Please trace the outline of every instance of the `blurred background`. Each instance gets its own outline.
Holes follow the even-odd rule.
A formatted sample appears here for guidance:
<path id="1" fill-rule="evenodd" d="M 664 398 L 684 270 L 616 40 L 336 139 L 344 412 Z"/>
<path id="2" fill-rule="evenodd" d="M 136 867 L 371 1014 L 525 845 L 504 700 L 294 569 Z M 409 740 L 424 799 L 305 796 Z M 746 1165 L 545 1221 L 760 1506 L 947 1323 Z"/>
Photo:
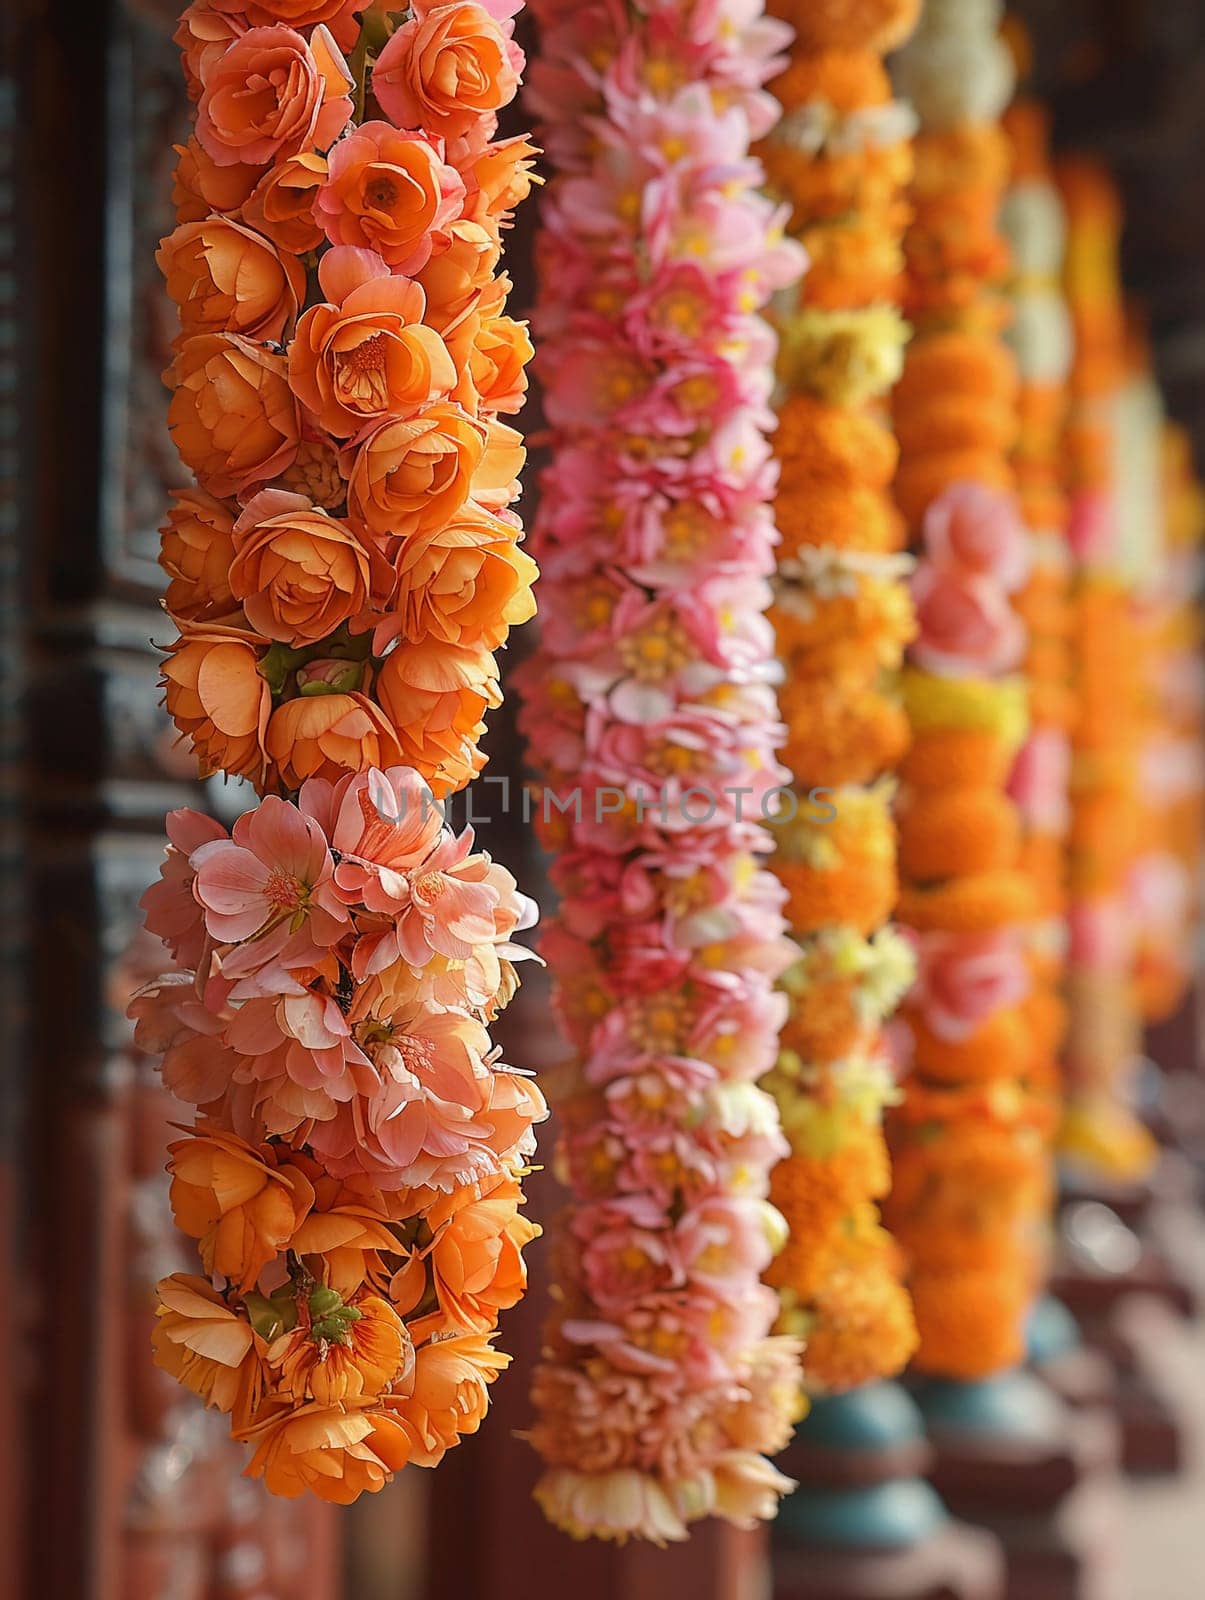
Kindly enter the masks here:
<path id="1" fill-rule="evenodd" d="M 172 1111 L 150 1066 L 130 1053 L 125 1017 L 138 898 L 159 867 L 164 812 L 189 803 L 237 813 L 237 790 L 199 787 L 173 746 L 158 701 L 158 522 L 180 471 L 167 436 L 160 375 L 173 331 L 153 252 L 171 223 L 172 144 L 185 138 L 187 109 L 172 37 L 177 0 L 4 0 L 0 86 L 0 849 L 0 973 L 5 1061 L 0 1103 L 0 1591 L 86 1600 L 251 1600 L 304 1593 L 307 1600 L 468 1600 L 571 1591 L 578 1600 L 674 1593 L 700 1600 L 815 1596 L 805 1518 L 787 1513 L 771 1539 L 709 1529 L 675 1552 L 575 1547 L 546 1527 L 530 1501 L 535 1459 L 520 1438 L 546 1297 L 544 1252 L 532 1248 L 533 1291 L 505 1323 L 516 1362 L 487 1426 L 433 1474 L 414 1472 L 349 1511 L 274 1501 L 239 1476 L 243 1458 L 221 1424 L 149 1363 L 153 1283 L 185 1262 L 166 1202 L 163 1150 Z M 1141 1194 L 1081 1198 L 1063 1217 L 1064 1279 L 1088 1339 L 1073 1336 L 1054 1311 L 1035 1336 L 1034 1359 L 1066 1409 L 1023 1417 L 986 1482 L 954 1450 L 931 1460 L 916 1442 L 882 1472 L 930 1470 L 954 1507 L 1024 1553 L 1009 1595 L 1195 1600 L 1205 1583 L 1205 1338 L 1196 1319 L 1205 1271 L 1199 1197 L 1205 1164 L 1205 1084 L 1198 986 L 1188 1005 L 1149 1037 L 1145 1108 L 1169 1149 L 1157 1179 Z M 1205 461 L 1205 0 L 1028 0 L 1016 8 L 1030 37 L 1030 84 L 1052 110 L 1056 147 L 1102 156 L 1124 196 L 1123 274 L 1145 324 L 1166 403 Z M 914 1541 L 894 1594 L 931 1597 L 995 1594 L 976 1542 L 943 1525 Z M 508 1057 L 539 1069 L 557 1058 L 544 990 L 533 978 L 506 1018 Z M 532 204 L 508 253 L 518 316 L 529 299 Z M 495 828 L 490 845 L 531 886 L 539 876 L 530 841 Z M 519 773 L 518 745 L 502 714 L 491 731 L 494 770 Z M 531 1213 L 547 1220 L 557 1204 L 549 1175 L 532 1184 Z M 1078 1408 L 1106 1421 L 1115 1445 L 1066 1420 Z M 869 1418 L 858 1470 L 874 1476 L 875 1418 Z M 855 1570 L 842 1593 L 867 1600 Z"/>

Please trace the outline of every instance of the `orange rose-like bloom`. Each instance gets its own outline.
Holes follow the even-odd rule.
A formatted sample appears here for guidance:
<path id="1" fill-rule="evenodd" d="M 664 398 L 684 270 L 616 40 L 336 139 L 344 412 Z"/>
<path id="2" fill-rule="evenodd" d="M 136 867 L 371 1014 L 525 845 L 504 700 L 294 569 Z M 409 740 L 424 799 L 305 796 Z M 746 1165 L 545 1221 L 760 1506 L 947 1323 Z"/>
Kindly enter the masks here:
<path id="1" fill-rule="evenodd" d="M 416 1308 L 427 1291 L 428 1270 L 439 1308 L 410 1323 L 412 1336 L 420 1341 L 438 1333 L 487 1332 L 497 1325 L 499 1312 L 516 1304 L 525 1291 L 527 1276 L 521 1249 L 540 1234 L 540 1228 L 518 1213 L 524 1198 L 519 1183 L 508 1176 L 479 1198 L 474 1188 L 464 1187 L 437 1201 L 424 1215 L 435 1237 L 425 1251 L 415 1251 L 390 1284 L 391 1297 L 403 1312 Z"/>
<path id="2" fill-rule="evenodd" d="M 338 453 L 327 442 L 303 439 L 299 445 L 295 459 L 280 475 L 273 486 L 304 497 L 314 506 L 329 510 L 343 504 L 347 497 L 346 483 L 341 471 Z"/>
<path id="3" fill-rule="evenodd" d="M 247 22 L 255 28 L 281 22 L 298 29 L 321 23 L 327 24 L 340 46 L 347 50 L 355 41 L 360 27 L 354 13 L 371 9 L 370 0 L 208 0 L 215 11 L 245 14 Z"/>
<path id="4" fill-rule="evenodd" d="M 425 291 L 427 299 L 424 321 L 442 334 L 475 307 L 492 278 L 501 253 L 497 235 L 478 222 L 461 220 L 450 225 L 448 246 L 434 257 L 414 275 Z"/>
<path id="5" fill-rule="evenodd" d="M 236 607 L 227 579 L 233 552 L 231 533 L 235 521 L 225 504 L 199 489 L 173 490 L 174 505 L 160 531 L 160 564 L 171 579 L 166 594 L 167 609 L 174 617 L 192 620 L 215 617 L 231 612 Z"/>
<path id="6" fill-rule="evenodd" d="M 484 321 L 477 335 L 470 358 L 471 379 L 481 410 L 516 413 L 522 409 L 527 391 L 526 365 L 534 354 L 525 323 L 506 316 L 497 316 Z"/>
<path id="7" fill-rule="evenodd" d="M 461 509 L 469 495 L 473 477 L 485 454 L 487 430 L 455 404 L 439 402 L 410 417 L 391 419 L 364 438 L 355 454 L 348 482 L 348 512 L 382 539 L 401 538 L 438 528 Z"/>
<path id="8" fill-rule="evenodd" d="M 281 257 L 266 239 L 230 220 L 213 216 L 206 221 L 183 224 L 162 241 L 155 259 L 165 277 L 167 293 L 177 306 L 184 335 L 228 331 L 261 341 L 281 341 L 292 327 L 305 294 L 305 271 L 292 256 Z"/>
<path id="9" fill-rule="evenodd" d="M 260 783 L 264 770 L 264 739 L 271 707 L 271 691 L 257 669 L 259 640 L 234 628 L 184 623 L 162 671 L 167 712 L 196 752 L 202 776 L 221 771 Z"/>
<path id="10" fill-rule="evenodd" d="M 180 223 L 204 221 L 214 212 L 229 214 L 240 210 L 260 178 L 260 168 L 241 164 L 218 166 L 192 136 L 186 144 L 174 146 L 179 158 L 173 174 L 172 201 Z"/>
<path id="11" fill-rule="evenodd" d="M 413 1392 L 409 1395 L 391 1397 L 383 1408 L 405 1428 L 412 1440 L 411 1459 L 420 1465 L 435 1466 L 463 1435 L 477 1432 L 488 1407 L 488 1386 L 509 1364 L 510 1356 L 491 1348 L 485 1335 L 472 1334 L 429 1343 L 416 1352 Z"/>
<path id="12" fill-rule="evenodd" d="M 317 248 L 324 238 L 323 230 L 313 218 L 314 194 L 327 177 L 327 163 L 325 157 L 313 151 L 305 151 L 272 166 L 256 185 L 241 207 L 243 219 L 247 224 L 268 237 L 282 250 L 298 256 Z"/>
<path id="13" fill-rule="evenodd" d="M 216 1130 L 193 1134 L 169 1146 L 168 1170 L 172 1173 L 170 1199 L 177 1227 L 197 1241 L 206 1273 L 224 1275 L 243 1293 L 254 1287 L 262 1269 L 286 1248 L 314 1202 L 314 1189 L 304 1172 L 289 1164 L 278 1164 L 276 1146 L 252 1146 L 235 1134 Z"/>
<path id="14" fill-rule="evenodd" d="M 450 141 L 468 133 L 484 117 L 511 102 L 517 89 L 521 56 L 504 37 L 496 21 L 485 8 L 468 0 L 442 5 L 422 1 L 384 47 L 373 70 L 372 91 L 387 116 L 402 127 L 426 129 Z"/>
<path id="15" fill-rule="evenodd" d="M 336 248 L 325 255 L 318 271 L 323 290 L 342 303 L 315 305 L 301 317 L 289 355 L 289 380 L 299 398 L 329 433 L 342 438 L 357 432 L 369 421 L 408 413 L 449 393 L 458 379 L 455 367 L 440 334 L 422 324 L 425 297 L 419 285 L 403 277 L 390 276 L 383 262 L 377 262 L 381 275 L 365 277 L 373 269 L 361 252 Z"/>
<path id="16" fill-rule="evenodd" d="M 351 75 L 327 27 L 318 26 L 309 41 L 290 27 L 272 26 L 243 32 L 224 52 L 207 60 L 202 67 L 202 89 L 197 108 L 196 136 L 204 149 L 218 165 L 241 163 L 263 165 L 307 147 L 325 149 L 335 141 L 351 116 Z"/>
<path id="17" fill-rule="evenodd" d="M 536 612 L 531 586 L 539 572 L 534 561 L 517 547 L 515 527 L 470 505 L 445 526 L 410 535 L 396 557 L 398 584 L 391 612 L 374 637 L 374 650 L 396 633 L 409 643 L 433 638 L 446 643 L 495 649 L 504 644 L 509 628 L 528 620 Z"/>
<path id="18" fill-rule="evenodd" d="M 220 497 L 236 495 L 252 483 L 271 479 L 289 466 L 297 451 L 300 429 L 298 406 L 287 381 L 284 358 L 237 334 L 215 333 L 195 336 L 184 341 L 167 375 L 173 391 L 168 413 L 169 430 L 181 458 L 206 490 Z"/>
<path id="19" fill-rule="evenodd" d="M 286 1498 L 297 1498 L 308 1490 L 324 1501 L 351 1505 L 363 1492 L 378 1492 L 411 1458 L 408 1432 L 382 1411 L 346 1411 L 341 1407 L 324 1407 L 315 1402 L 299 1411 L 286 1413 L 256 1431 L 257 1447 L 244 1476 L 263 1479 L 268 1492 Z"/>
<path id="20" fill-rule="evenodd" d="M 484 732 L 484 711 L 501 704 L 496 662 L 486 648 L 427 641 L 417 648 L 399 647 L 387 657 L 377 678 L 376 692 L 400 743 L 402 763 L 415 767 L 438 798 L 464 787 L 486 763 L 477 745 Z"/>
<path id="21" fill-rule="evenodd" d="M 231 43 L 246 31 L 246 20 L 244 16 L 224 14 L 243 10 L 229 2 L 211 7 L 202 0 L 200 4 L 195 1 L 186 9 L 172 38 L 179 48 L 189 97 L 195 101 L 202 92 L 202 77 L 208 66 L 221 57 Z"/>
<path id="22" fill-rule="evenodd" d="M 234 1414 L 236 1425 L 247 1418 L 259 1398 L 263 1376 L 254 1333 L 248 1321 L 229 1308 L 212 1285 L 196 1275 L 174 1274 L 158 1283 L 157 1321 L 151 1337 L 155 1364 L 220 1412 Z"/>
<path id="23" fill-rule="evenodd" d="M 283 787 L 296 790 L 308 777 L 317 776 L 336 781 L 348 772 L 359 773 L 371 767 L 383 768 L 404 763 L 402 748 L 387 715 L 361 692 L 310 695 L 286 702 L 273 713 L 265 735 L 265 749 Z"/>
<path id="24" fill-rule="evenodd" d="M 329 176 L 315 198 L 315 214 L 333 244 L 372 249 L 396 271 L 412 273 L 431 256 L 435 233 L 447 225 L 461 208 L 465 185 L 456 170 L 444 163 L 425 134 L 402 132 L 382 120 L 365 123 L 333 147 L 328 156 Z"/>
<path id="25" fill-rule="evenodd" d="M 296 647 L 326 638 L 365 607 L 371 594 L 373 577 L 369 553 L 350 528 L 301 496 L 281 490 L 264 490 L 252 498 L 234 526 L 233 538 L 236 554 L 230 570 L 230 584 L 252 626 L 267 637 Z"/>
<path id="26" fill-rule="evenodd" d="M 497 219 L 503 217 L 526 199 L 533 185 L 541 181 L 534 173 L 535 158 L 541 153 L 525 134 L 508 139 L 491 141 L 473 157 L 470 164 L 462 164 L 460 168 L 469 188 L 466 215 L 496 233 Z"/>
<path id="27" fill-rule="evenodd" d="M 410 1335 L 396 1310 L 382 1297 L 366 1293 L 347 1303 L 358 1319 L 341 1322 L 342 1339 L 326 1339 L 314 1326 L 304 1323 L 277 1338 L 269 1347 L 266 1356 L 280 1389 L 300 1405 L 311 1399 L 324 1406 L 373 1403 L 395 1383 L 407 1384 L 413 1369 L 414 1353 Z"/>

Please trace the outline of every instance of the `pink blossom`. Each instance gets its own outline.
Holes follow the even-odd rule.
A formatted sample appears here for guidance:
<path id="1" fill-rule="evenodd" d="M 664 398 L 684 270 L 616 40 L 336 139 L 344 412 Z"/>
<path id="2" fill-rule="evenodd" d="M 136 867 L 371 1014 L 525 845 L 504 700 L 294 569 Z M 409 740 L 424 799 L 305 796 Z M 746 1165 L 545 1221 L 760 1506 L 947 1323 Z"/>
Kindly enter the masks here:
<path id="1" fill-rule="evenodd" d="M 203 845 L 228 838 L 226 829 L 215 820 L 195 811 L 181 808 L 168 813 L 165 824 L 170 845 L 160 869 L 160 880 L 146 890 L 140 901 L 148 930 L 164 941 L 179 966 L 196 969 L 201 963 L 206 939 L 204 915 L 193 893 L 195 870 L 190 857 Z"/>
<path id="2" fill-rule="evenodd" d="M 965 480 L 950 485 L 930 505 L 925 514 L 923 529 L 924 548 L 929 561 L 978 577 L 993 579 L 1007 594 L 1016 591 L 1025 582 L 1030 564 L 1027 533 L 1013 495 Z"/>
<path id="3" fill-rule="evenodd" d="M 928 933 L 918 936 L 918 971 L 913 997 L 930 1029 L 941 1038 L 954 1042 L 967 1038 L 996 1013 L 1018 1004 L 1030 990 L 1030 975 L 1018 935 L 1005 931 L 977 934 Z"/>
<path id="4" fill-rule="evenodd" d="M 942 676 L 997 675 L 1019 664 L 1025 647 L 1025 629 L 1002 589 L 990 578 L 970 575 L 961 570 L 925 561 L 911 581 L 918 631 L 911 658 L 921 667 Z"/>

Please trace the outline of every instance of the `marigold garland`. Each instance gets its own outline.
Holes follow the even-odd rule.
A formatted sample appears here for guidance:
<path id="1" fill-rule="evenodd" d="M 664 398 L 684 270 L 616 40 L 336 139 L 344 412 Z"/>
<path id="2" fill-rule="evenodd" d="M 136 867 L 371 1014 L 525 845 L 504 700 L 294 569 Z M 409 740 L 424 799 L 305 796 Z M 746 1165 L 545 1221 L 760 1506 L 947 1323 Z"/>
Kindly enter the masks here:
<path id="1" fill-rule="evenodd" d="M 182 326 L 170 372 L 172 436 L 198 487 L 180 492 L 161 534 L 169 613 L 178 630 L 163 671 L 167 707 L 202 770 L 248 777 L 264 797 L 231 830 L 194 811 L 173 812 L 161 881 L 144 896 L 147 926 L 168 945 L 174 965 L 131 1003 L 140 1044 L 162 1055 L 163 1080 L 197 1115 L 169 1152 L 176 1225 L 197 1242 L 204 1275 L 176 1274 L 160 1283 L 155 1361 L 230 1419 L 233 1436 L 254 1446 L 247 1472 L 273 1492 L 349 1503 L 409 1462 L 431 1465 L 483 1420 L 490 1383 L 510 1359 L 490 1344 L 500 1313 L 524 1293 L 523 1245 L 539 1231 L 521 1215 L 521 1178 L 545 1104 L 529 1076 L 499 1063 L 486 1028 L 515 990 L 513 933 L 535 920 L 509 873 L 448 828 L 434 801 L 479 771 L 483 712 L 499 700 L 493 652 L 534 609 L 520 524 L 509 510 L 524 452 L 519 436 L 497 417 L 521 404 L 527 333 L 507 316 L 499 230 L 529 188 L 530 143 L 493 138 L 522 66 L 506 3 L 419 4 L 403 14 L 349 0 L 264 0 L 187 8 L 177 34 L 197 121 L 175 174 L 180 221 L 158 254 Z"/>
<path id="2" fill-rule="evenodd" d="M 788 959 L 776 881 L 759 867 L 780 783 L 766 576 L 773 566 L 768 398 L 775 341 L 755 310 L 800 270 L 747 151 L 778 110 L 761 87 L 787 34 L 752 8 L 725 16 L 694 0 L 670 0 L 642 10 L 542 0 L 543 48 L 531 92 L 555 166 L 540 247 L 543 380 L 553 445 L 536 525 L 549 593 L 539 654 L 525 671 L 523 724 L 546 797 L 536 813 L 562 899 L 559 924 L 543 940 L 565 1028 L 577 1054 L 563 1105 L 560 1163 L 573 1195 L 557 1245 L 557 1302 L 534 1387 L 533 1443 L 547 1465 L 536 1494 L 548 1518 L 577 1538 L 683 1540 L 694 1520 L 712 1513 L 743 1525 L 772 1515 L 789 1482 L 763 1458 L 786 1444 L 798 1401 L 798 1352 L 794 1340 L 768 1337 L 777 1301 L 758 1279 L 785 1230 L 766 1198 L 769 1169 L 784 1147 L 773 1100 L 753 1084 L 773 1063 L 783 1007 L 772 986 Z"/>
<path id="3" fill-rule="evenodd" d="M 996 222 L 1008 169 L 1007 141 L 997 120 L 1011 90 L 1011 62 L 997 31 L 1001 9 L 992 1 L 930 0 L 918 31 L 899 57 L 897 82 L 920 114 L 905 306 L 917 328 L 893 402 L 902 455 L 895 493 L 921 556 L 913 587 L 919 631 L 903 686 L 916 740 L 902 770 L 899 822 L 903 877 L 899 915 L 917 942 L 920 973 L 904 1009 L 912 1037 L 912 1065 L 887 1122 L 897 1177 L 884 1215 L 906 1253 L 919 1334 L 916 1367 L 955 1378 L 980 1377 L 1017 1361 L 1039 1265 L 1034 1236 L 1048 1200 L 1048 1101 L 1030 1088 L 1036 1041 L 1027 1010 L 1032 981 L 1024 931 L 1037 915 L 1037 896 L 1022 859 L 1022 816 L 1003 790 L 1027 731 L 1026 684 L 1017 674 L 1027 644 L 1016 600 L 1029 571 L 1029 544 L 1012 491 L 1018 375 L 999 334 L 1008 316 L 998 288 L 1009 258 Z"/>
<path id="4" fill-rule="evenodd" d="M 823 789 L 836 814 L 781 827 L 774 867 L 787 892 L 787 920 L 799 954 L 783 981 L 791 1006 L 772 1080 L 792 1152 L 774 1171 L 770 1195 L 788 1222 L 790 1241 L 766 1274 L 780 1296 L 780 1329 L 805 1338 L 804 1379 L 813 1391 L 836 1391 L 900 1371 L 916 1343 L 911 1309 L 899 1279 L 899 1252 L 876 1218 L 890 1182 L 881 1107 L 893 1089 L 880 1029 L 912 977 L 910 950 L 888 923 L 898 893 L 891 785 L 878 781 L 896 765 L 908 743 L 908 720 L 893 687 L 914 628 L 903 525 L 888 492 L 899 452 L 881 414 L 883 396 L 898 376 L 907 328 L 897 311 L 914 120 L 908 107 L 894 100 L 881 56 L 910 29 L 916 5 L 834 0 L 823 8 L 781 0 L 774 8 L 798 30 L 790 65 L 771 86 L 785 113 L 763 146 L 769 188 L 791 205 L 791 229 L 809 251 L 809 266 L 796 303 L 776 307 L 782 332 L 780 421 L 775 443 L 781 469 L 776 513 L 783 539 L 772 614 L 785 680 L 779 702 L 789 732 L 783 754 L 799 790 Z"/>

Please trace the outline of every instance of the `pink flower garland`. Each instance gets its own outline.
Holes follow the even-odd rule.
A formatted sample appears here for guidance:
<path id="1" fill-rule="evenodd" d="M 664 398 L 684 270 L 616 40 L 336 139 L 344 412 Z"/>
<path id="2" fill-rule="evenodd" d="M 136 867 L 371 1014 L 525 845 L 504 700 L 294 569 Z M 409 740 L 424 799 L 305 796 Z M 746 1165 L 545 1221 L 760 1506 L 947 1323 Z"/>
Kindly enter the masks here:
<path id="1" fill-rule="evenodd" d="M 575 1536 L 683 1540 L 691 1521 L 713 1513 L 742 1524 L 771 1516 L 789 1482 L 763 1458 L 788 1439 L 799 1379 L 794 1341 L 769 1338 L 777 1297 L 758 1280 L 781 1238 L 782 1220 L 766 1201 L 769 1168 L 786 1152 L 773 1100 L 753 1085 L 774 1063 L 784 1004 L 772 985 L 794 953 L 782 934 L 780 886 L 757 866 L 785 772 L 775 761 L 774 638 L 764 617 L 775 534 L 768 505 L 776 476 L 767 440 L 774 339 L 755 309 L 799 274 L 802 254 L 784 239 L 748 146 L 772 124 L 777 108 L 762 88 L 788 35 L 753 4 L 657 3 L 641 10 L 543 0 L 544 45 L 532 93 L 555 165 L 541 241 L 543 376 L 554 447 L 536 526 L 546 596 L 541 653 L 525 672 L 524 728 L 546 785 L 541 825 L 562 899 L 561 920 L 542 945 L 558 984 L 558 1011 L 580 1056 L 574 1089 L 561 1108 L 560 1165 L 574 1197 L 558 1253 L 560 1296 L 533 1391 L 538 1417 L 530 1437 L 549 1467 L 536 1493 L 548 1517 Z"/>

